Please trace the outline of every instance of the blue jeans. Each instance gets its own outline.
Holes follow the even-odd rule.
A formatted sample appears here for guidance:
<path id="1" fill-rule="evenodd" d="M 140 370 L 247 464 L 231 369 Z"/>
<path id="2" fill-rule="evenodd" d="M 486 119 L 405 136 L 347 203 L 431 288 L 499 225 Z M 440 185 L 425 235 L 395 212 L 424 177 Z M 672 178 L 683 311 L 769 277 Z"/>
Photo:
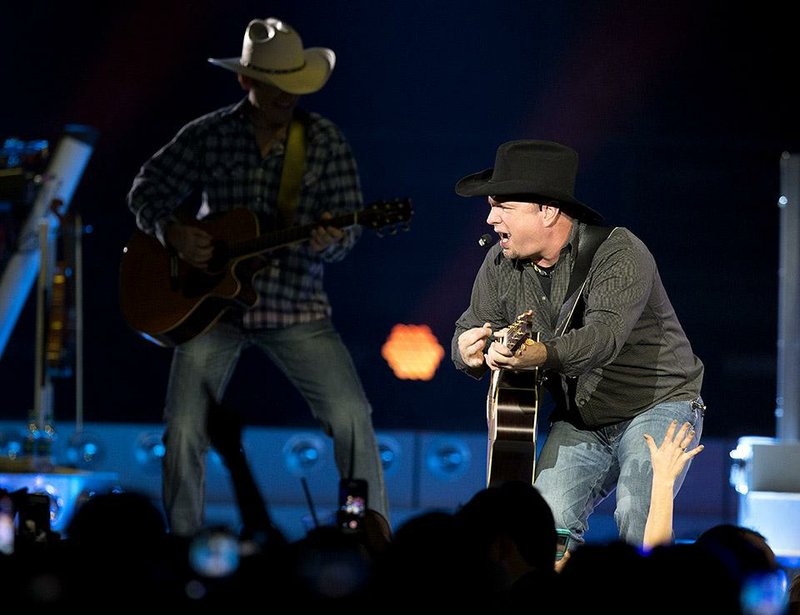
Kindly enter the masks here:
<path id="1" fill-rule="evenodd" d="M 637 546 L 641 546 L 650 503 L 652 472 L 649 449 L 643 435 L 648 432 L 660 446 L 671 420 L 678 420 L 678 427 L 688 421 L 697 433 L 690 447 L 696 447 L 701 437 L 704 415 L 703 401 L 699 398 L 694 401 L 674 401 L 658 404 L 632 419 L 594 430 L 580 429 L 565 421 L 557 421 L 551 427 L 537 462 L 535 484 L 552 509 L 557 527 L 569 529 L 575 542 L 583 544 L 589 517 L 600 502 L 616 491 L 616 506 L 614 516 L 621 540 Z M 691 460 L 675 482 L 674 495 L 678 493 L 691 463 Z"/>
<path id="2" fill-rule="evenodd" d="M 205 392 L 207 386 L 221 400 L 243 350 L 251 345 L 259 348 L 274 362 L 301 393 L 326 434 L 332 438 L 334 457 L 340 476 L 362 478 L 368 482 L 370 507 L 388 519 L 388 504 L 378 446 L 371 419 L 371 408 L 349 353 L 329 318 L 283 329 L 246 330 L 223 320 L 207 332 L 177 347 L 174 351 L 166 397 L 164 442 L 165 446 L 162 473 L 163 501 L 171 533 L 181 536 L 191 536 L 203 527 L 204 518 L 206 454 L 210 445 L 206 425 L 209 402 Z M 271 390 L 268 383 L 257 383 L 266 395 L 280 399 L 279 391 Z"/>

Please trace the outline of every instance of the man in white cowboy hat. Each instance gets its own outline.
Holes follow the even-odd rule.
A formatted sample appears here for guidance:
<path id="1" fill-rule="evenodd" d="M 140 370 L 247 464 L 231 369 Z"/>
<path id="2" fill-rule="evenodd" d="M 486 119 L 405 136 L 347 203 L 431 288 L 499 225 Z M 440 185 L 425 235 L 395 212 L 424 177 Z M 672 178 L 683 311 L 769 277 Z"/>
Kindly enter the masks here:
<path id="1" fill-rule="evenodd" d="M 341 476 L 367 481 L 369 508 L 389 520 L 388 502 L 370 406 L 350 355 L 331 321 L 331 306 L 323 285 L 323 264 L 343 260 L 359 238 L 362 227 L 318 224 L 337 215 L 345 218 L 362 207 L 363 200 L 357 166 L 347 139 L 332 121 L 297 106 L 301 96 L 322 89 L 336 64 L 334 51 L 322 47 L 305 48 L 298 32 L 285 22 L 273 17 L 253 20 L 247 25 L 240 58 L 210 59 L 213 64 L 234 72 L 247 95 L 240 101 L 191 121 L 140 167 L 126 200 L 140 230 L 161 242 L 179 272 L 178 280 L 206 280 L 197 271 L 219 271 L 219 239 L 250 239 L 236 234 L 241 228 L 225 228 L 233 210 L 244 207 L 253 212 L 253 237 L 272 230 L 313 228 L 303 240 L 245 259 L 247 269 L 237 276 L 228 271 L 226 277 L 248 288 L 252 271 L 252 302 L 245 291 L 238 298 L 246 309 L 216 309 L 212 300 L 199 304 L 174 329 L 176 343 L 166 395 L 163 471 L 163 502 L 172 534 L 192 536 L 204 525 L 205 458 L 209 443 L 206 422 L 210 404 L 220 402 L 243 350 L 252 345 L 265 353 L 300 391 L 325 433 L 332 437 L 336 465 Z M 282 401 L 277 383 L 258 382 L 266 406 Z M 202 204 L 195 216 L 179 217 L 190 195 L 200 193 Z M 216 295 L 217 288 L 200 288 L 201 299 Z M 182 326 L 199 315 L 191 328 Z"/>
<path id="2" fill-rule="evenodd" d="M 489 249 L 474 281 L 470 304 L 457 321 L 452 341 L 452 359 L 457 368 L 478 379 L 489 370 L 508 370 L 524 378 L 527 371 L 530 390 L 542 383 L 552 402 L 549 431 L 535 464 L 533 481 L 552 508 L 557 527 L 570 530 L 573 546 L 583 543 L 589 517 L 599 502 L 616 490 L 616 519 L 621 539 L 641 547 L 650 504 L 652 473 L 646 433 L 661 441 L 672 425 L 689 425 L 682 455 L 699 444 L 705 409 L 700 393 L 705 367 L 695 355 L 661 281 L 653 255 L 628 228 L 602 226 L 603 216 L 573 196 L 579 158 L 573 149 L 558 143 L 536 140 L 518 140 L 501 144 L 493 167 L 458 180 L 455 193 L 467 197 L 482 196 L 489 202 L 488 222 L 500 240 Z M 513 351 L 503 341 L 509 327 L 530 310 L 532 331 L 539 333 Z M 689 458 L 683 471 L 675 478 L 674 491 L 677 495 L 689 466 Z M 525 402 L 520 407 L 532 411 L 538 404 Z"/>

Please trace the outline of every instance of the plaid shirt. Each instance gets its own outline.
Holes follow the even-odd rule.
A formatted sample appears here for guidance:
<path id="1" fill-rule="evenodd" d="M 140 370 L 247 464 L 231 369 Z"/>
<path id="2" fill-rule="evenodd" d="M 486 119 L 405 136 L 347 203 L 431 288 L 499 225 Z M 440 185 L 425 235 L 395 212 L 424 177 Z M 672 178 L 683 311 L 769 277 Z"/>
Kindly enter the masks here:
<path id="1" fill-rule="evenodd" d="M 262 159 L 252 126 L 245 114 L 247 100 L 212 112 L 185 125 L 170 142 L 153 155 L 140 169 L 127 196 L 128 207 L 135 214 L 137 226 L 146 233 L 157 236 L 163 242 L 163 230 L 192 194 L 200 194 L 198 218 L 240 207 L 256 212 L 268 230 L 276 218 L 278 192 L 284 157 L 284 146 L 273 147 L 266 158 Z M 331 307 L 323 285 L 324 263 L 342 260 L 362 234 L 360 225 L 345 228 L 345 239 L 320 253 L 314 253 L 306 243 L 299 243 L 266 254 L 267 267 L 256 276 L 253 285 L 259 296 L 257 304 L 244 314 L 243 323 L 246 328 L 280 328 L 330 317 Z M 363 200 L 357 166 L 348 141 L 335 124 L 317 114 L 296 111 L 306 117 L 306 160 L 299 201 L 295 210 L 293 226 L 313 225 L 326 210 L 335 216 L 348 214 L 361 209 Z"/>
<path id="2" fill-rule="evenodd" d="M 495 331 L 511 325 L 520 313 L 533 309 L 533 329 L 539 332 L 549 353 L 544 368 L 575 379 L 575 402 L 583 422 L 592 428 L 629 419 L 659 403 L 672 400 L 691 400 L 699 397 L 704 373 L 703 363 L 695 355 L 664 288 L 653 257 L 643 242 L 627 229 L 618 227 L 598 248 L 587 275 L 583 295 L 585 303 L 583 324 L 560 335 L 567 313 L 563 308 L 574 262 L 573 246 L 585 224 L 574 224 L 571 235 L 553 270 L 549 297 L 529 260 L 509 260 L 502 256 L 499 242 L 489 250 L 474 282 L 469 308 L 458 318 L 451 344 L 451 357 L 457 368 L 476 378 L 482 377 L 489 367 L 470 368 L 461 360 L 457 340 L 461 332 L 490 322 Z"/>

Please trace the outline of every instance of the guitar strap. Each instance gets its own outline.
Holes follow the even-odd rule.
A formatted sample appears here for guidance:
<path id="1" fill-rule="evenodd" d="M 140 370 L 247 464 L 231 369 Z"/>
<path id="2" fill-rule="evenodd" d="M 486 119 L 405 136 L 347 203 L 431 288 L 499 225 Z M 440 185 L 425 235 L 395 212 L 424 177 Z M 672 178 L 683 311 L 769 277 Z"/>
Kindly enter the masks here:
<path id="1" fill-rule="evenodd" d="M 571 274 L 568 289 L 565 295 L 566 299 L 560 310 L 558 321 L 560 325 L 557 329 L 556 335 L 563 335 L 574 321 L 576 317 L 582 314 L 583 305 L 582 293 L 593 257 L 601 243 L 614 231 L 616 227 L 606 227 L 594 225 L 586 225 L 578 240 L 577 253 Z"/>
<path id="2" fill-rule="evenodd" d="M 560 310 L 559 319 L 561 326 L 557 328 L 556 334 L 560 336 L 567 332 L 570 327 L 575 325 L 578 321 L 582 321 L 584 304 L 582 296 L 587 274 L 596 251 L 602 242 L 614 231 L 616 227 L 606 227 L 587 224 L 578 240 L 578 251 L 571 275 L 565 302 Z M 560 396 L 568 408 L 574 408 L 575 391 L 577 378 L 562 376 L 563 377 L 551 379 L 551 394 L 555 395 L 557 400 Z M 556 406 L 560 405 L 556 400 Z M 555 392 L 553 386 L 557 387 Z"/>
<path id="3" fill-rule="evenodd" d="M 299 118 L 294 118 L 290 124 L 277 202 L 278 214 L 278 228 L 287 228 L 292 224 L 296 207 L 299 200 L 301 182 L 304 170 L 306 154 L 305 124 Z"/>

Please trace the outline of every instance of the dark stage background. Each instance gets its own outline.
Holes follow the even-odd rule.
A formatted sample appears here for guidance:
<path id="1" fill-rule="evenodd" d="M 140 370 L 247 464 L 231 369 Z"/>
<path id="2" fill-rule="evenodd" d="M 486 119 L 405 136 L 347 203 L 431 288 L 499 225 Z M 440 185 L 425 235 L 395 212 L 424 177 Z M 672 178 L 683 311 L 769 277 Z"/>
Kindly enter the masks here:
<path id="1" fill-rule="evenodd" d="M 497 144 L 515 138 L 549 138 L 574 146 L 582 156 L 576 196 L 605 213 L 609 223 L 630 227 L 651 247 L 680 318 L 707 369 L 704 394 L 709 409 L 704 436 L 775 435 L 779 159 L 782 151 L 800 149 L 796 77 L 796 49 L 788 11 L 764 2 L 737 13 L 729 3 L 689 0 L 654 4 L 630 0 L 599 2 L 494 0 L 490 3 L 421 1 L 180 2 L 148 1 L 99 4 L 24 2 L 5 5 L 0 18 L 0 138 L 49 139 L 54 146 L 66 124 L 95 126 L 101 134 L 71 205 L 94 230 L 84 238 L 85 313 L 84 420 L 103 422 L 159 422 L 170 353 L 137 337 L 122 321 L 117 304 L 117 271 L 122 248 L 134 227 L 124 197 L 140 164 L 190 119 L 242 97 L 234 74 L 208 64 L 207 57 L 238 57 L 246 24 L 253 17 L 279 16 L 300 30 L 306 46 L 327 46 L 337 51 L 337 66 L 326 88 L 300 103 L 334 119 L 349 137 L 360 163 L 366 202 L 408 196 L 415 209 L 410 231 L 382 238 L 368 231 L 348 259 L 326 270 L 335 320 L 352 352 L 373 405 L 378 429 L 484 430 L 486 381 L 477 382 L 454 370 L 448 356 L 453 324 L 467 304 L 473 277 L 484 255 L 475 240 L 487 230 L 485 202 L 457 197 L 452 190 L 459 177 L 492 165 Z M 245 355 L 228 396 L 256 425 L 313 425 L 313 420 L 295 392 L 262 356 Z M 25 421 L 32 407 L 34 388 L 35 305 L 30 298 L 0 361 L 0 417 Z M 381 347 L 395 323 L 428 324 L 448 354 L 431 381 L 397 380 L 381 356 Z M 75 419 L 74 382 L 57 381 L 55 406 L 56 426 Z"/>

